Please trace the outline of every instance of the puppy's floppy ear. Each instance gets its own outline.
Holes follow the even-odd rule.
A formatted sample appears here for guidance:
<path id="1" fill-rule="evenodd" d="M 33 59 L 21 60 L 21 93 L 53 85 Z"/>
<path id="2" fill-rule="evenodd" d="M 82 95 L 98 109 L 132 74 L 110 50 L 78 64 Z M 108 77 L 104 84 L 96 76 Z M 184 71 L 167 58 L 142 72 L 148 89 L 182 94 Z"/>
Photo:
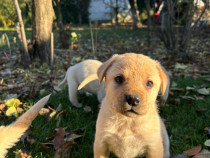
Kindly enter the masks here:
<path id="1" fill-rule="evenodd" d="M 162 95 L 164 95 L 167 85 L 168 81 L 167 76 L 163 70 L 162 71 L 162 66 L 158 63 L 160 62 L 157 62 L 157 66 L 156 66 L 159 72 L 159 75 L 161 79 L 161 91 Z"/>
<path id="2" fill-rule="evenodd" d="M 100 84 L 101 83 L 106 74 L 107 71 L 112 64 L 116 59 L 116 57 L 119 55 L 116 54 L 114 55 L 108 60 L 101 65 L 98 69 L 97 73 Z"/>

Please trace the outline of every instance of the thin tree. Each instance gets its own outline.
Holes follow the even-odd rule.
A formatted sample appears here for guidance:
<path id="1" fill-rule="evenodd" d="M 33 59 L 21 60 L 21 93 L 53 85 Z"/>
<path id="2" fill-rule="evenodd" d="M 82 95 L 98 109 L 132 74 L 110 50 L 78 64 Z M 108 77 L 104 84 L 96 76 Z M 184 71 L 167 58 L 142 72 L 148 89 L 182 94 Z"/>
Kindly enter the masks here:
<path id="1" fill-rule="evenodd" d="M 138 28 L 138 25 L 142 24 L 140 22 L 140 18 L 138 13 L 137 0 L 129 0 L 130 5 L 131 7 L 131 11 L 133 23 L 133 28 L 136 29 Z"/>
<path id="2" fill-rule="evenodd" d="M 22 18 L 21 12 L 18 2 L 18 0 L 14 0 L 14 2 L 16 9 L 19 22 L 20 34 L 21 41 L 23 46 L 24 52 L 22 59 L 23 61 L 24 66 L 26 66 L 27 67 L 30 63 L 30 57 L 28 52 L 27 41 L 25 33 L 24 24 Z"/>
<path id="3" fill-rule="evenodd" d="M 56 14 L 57 20 L 59 31 L 59 39 L 61 43 L 61 47 L 67 49 L 69 48 L 70 44 L 71 31 L 69 27 L 65 27 L 63 23 L 62 8 L 61 4 L 61 0 L 55 0 L 54 3 Z"/>
<path id="4" fill-rule="evenodd" d="M 191 32 L 194 27 L 192 27 L 192 24 L 194 20 L 195 26 L 200 19 L 204 13 L 208 5 L 208 0 L 205 0 L 205 6 L 200 14 L 199 18 L 195 19 L 192 18 L 195 14 L 197 10 L 197 3 L 194 3 L 194 0 L 190 0 L 185 2 L 186 3 L 186 7 L 184 9 L 183 21 L 184 21 L 183 25 L 179 25 L 181 26 L 178 32 L 176 30 L 174 26 L 177 23 L 179 23 L 177 19 L 180 18 L 175 16 L 176 8 L 180 8 L 178 6 L 182 4 L 176 0 L 166 0 L 165 3 L 165 10 L 162 12 L 161 17 L 161 25 L 160 38 L 164 43 L 165 46 L 169 53 L 170 52 L 176 52 L 181 56 L 185 58 L 188 57 L 188 53 L 189 43 L 191 35 Z"/>

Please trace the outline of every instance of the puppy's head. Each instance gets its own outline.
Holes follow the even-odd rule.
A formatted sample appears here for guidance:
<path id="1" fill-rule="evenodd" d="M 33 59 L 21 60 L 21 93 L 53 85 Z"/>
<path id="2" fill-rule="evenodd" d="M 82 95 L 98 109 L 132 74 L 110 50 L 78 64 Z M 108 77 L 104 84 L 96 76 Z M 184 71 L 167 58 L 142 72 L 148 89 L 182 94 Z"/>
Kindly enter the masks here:
<path id="1" fill-rule="evenodd" d="M 146 56 L 138 54 L 130 53 L 120 55 L 115 55 L 103 64 L 101 66 L 98 70 L 98 77 L 100 82 L 105 78 L 106 98 L 110 104 L 106 106 L 111 106 L 111 109 L 124 115 L 131 117 L 136 117 L 140 116 L 144 114 L 151 108 L 155 108 L 155 102 L 160 88 L 161 86 L 161 93 L 164 94 L 167 84 L 167 77 L 161 68 L 159 63 L 157 61 L 153 60 Z"/>

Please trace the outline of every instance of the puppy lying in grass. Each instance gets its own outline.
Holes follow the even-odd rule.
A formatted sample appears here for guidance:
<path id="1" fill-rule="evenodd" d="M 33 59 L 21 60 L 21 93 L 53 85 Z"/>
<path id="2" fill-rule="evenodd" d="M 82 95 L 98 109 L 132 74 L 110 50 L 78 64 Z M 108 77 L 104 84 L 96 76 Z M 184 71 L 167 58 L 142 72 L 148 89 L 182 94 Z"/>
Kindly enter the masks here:
<path id="1" fill-rule="evenodd" d="M 100 111 L 99 112 L 96 127 L 96 131 L 94 145 L 94 158 L 108 158 L 111 151 L 117 156 L 121 158 L 133 158 L 139 156 L 146 156 L 146 158 L 169 158 L 170 154 L 169 149 L 169 141 L 166 129 L 158 113 L 158 107 L 156 104 L 156 100 L 160 87 L 162 95 L 164 94 L 167 87 L 167 77 L 158 62 L 144 55 L 131 53 L 120 55 L 116 55 L 100 66 L 97 72 L 100 83 L 105 77 L 105 87 L 106 95 L 102 102 Z"/>
<path id="2" fill-rule="evenodd" d="M 67 71 L 64 80 L 60 83 L 59 83 L 58 87 L 62 86 L 67 80 L 68 86 L 69 99 L 73 106 L 77 107 L 81 107 L 82 105 L 78 103 L 77 93 L 77 89 L 79 85 L 84 79 L 93 74 L 97 74 L 97 70 L 101 65 L 102 64 L 100 61 L 94 60 L 86 60 L 84 61 L 79 63 L 75 65 L 70 67 Z M 104 93 L 103 84 L 100 85 L 97 79 L 95 79 L 84 87 L 83 90 L 90 93 L 97 94 L 98 101 L 101 102 L 105 94 Z"/>
<path id="3" fill-rule="evenodd" d="M 7 149 L 8 149 L 15 145 L 15 144 L 21 137 L 28 128 L 39 112 L 47 102 L 49 99 L 50 95 L 48 95 L 40 100 L 32 107 L 25 113 L 21 116 L 13 123 L 7 126 L 0 126 L 0 158 L 1 158 L 5 157 L 7 153 Z"/>

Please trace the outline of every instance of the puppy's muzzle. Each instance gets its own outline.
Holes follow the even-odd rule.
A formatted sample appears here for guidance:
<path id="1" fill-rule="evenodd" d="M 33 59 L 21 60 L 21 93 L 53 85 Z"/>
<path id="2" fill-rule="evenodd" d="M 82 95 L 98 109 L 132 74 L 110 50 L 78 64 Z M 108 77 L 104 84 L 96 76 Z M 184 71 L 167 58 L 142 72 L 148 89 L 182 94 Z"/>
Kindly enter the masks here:
<path id="1" fill-rule="evenodd" d="M 137 95 L 129 95 L 131 94 L 127 95 L 126 94 L 125 99 L 129 106 L 130 105 L 131 107 L 138 106 L 140 103 L 140 97 Z"/>

